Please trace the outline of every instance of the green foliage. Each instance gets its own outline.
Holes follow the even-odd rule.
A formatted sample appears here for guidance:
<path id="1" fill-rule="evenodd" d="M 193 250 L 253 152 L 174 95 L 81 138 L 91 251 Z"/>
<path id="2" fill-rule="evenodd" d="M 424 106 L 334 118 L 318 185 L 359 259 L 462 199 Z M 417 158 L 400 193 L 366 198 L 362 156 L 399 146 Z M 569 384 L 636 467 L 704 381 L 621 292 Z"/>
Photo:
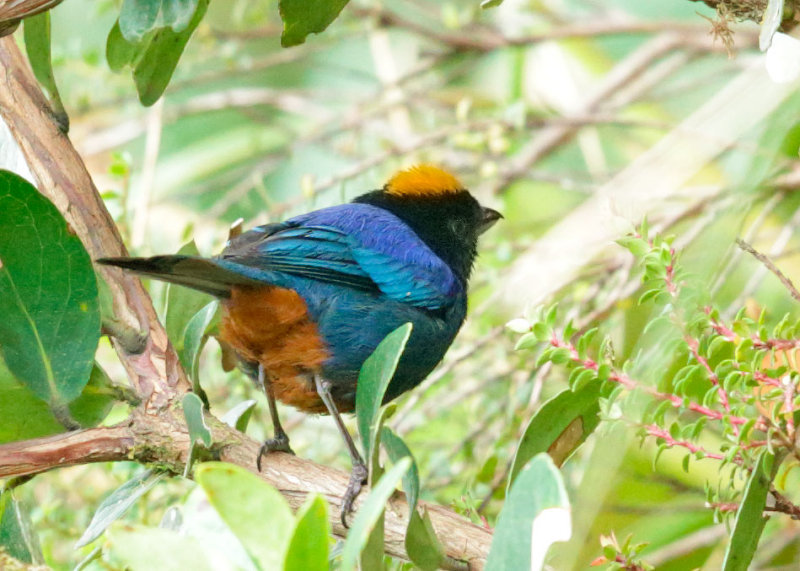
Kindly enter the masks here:
<path id="1" fill-rule="evenodd" d="M 361 505 L 352 523 L 342 554 L 341 570 L 348 571 L 356 569 L 358 559 L 366 546 L 372 530 L 377 523 L 382 520 L 387 501 L 411 466 L 411 458 L 405 457 L 386 472 L 371 490 L 369 495 Z"/>
<path id="2" fill-rule="evenodd" d="M 168 85 L 187 43 L 204 16 L 208 7 L 208 0 L 196 0 L 196 8 L 191 1 L 165 0 L 163 6 L 161 0 L 126 0 L 120 18 L 107 36 L 106 55 L 111 70 L 119 71 L 126 67 L 132 67 L 134 81 L 140 101 L 145 106 L 152 105 L 161 97 Z M 164 25 L 158 25 L 158 15 L 163 17 Z M 187 24 L 183 23 L 188 13 L 192 15 Z M 147 8 L 142 12 L 137 11 L 139 4 Z"/>
<path id="3" fill-rule="evenodd" d="M 546 453 L 540 453 L 528 462 L 519 473 L 499 517 L 486 567 L 493 570 L 542 569 L 546 553 L 553 541 L 567 541 L 571 535 L 570 505 L 560 472 Z"/>
<path id="4" fill-rule="evenodd" d="M 117 520 L 131 508 L 145 493 L 151 489 L 165 476 L 155 473 L 151 468 L 140 472 L 106 497 L 97 508 L 88 527 L 84 531 L 74 547 L 78 548 L 87 545 L 102 535 L 111 524 Z"/>
<path id="5" fill-rule="evenodd" d="M 55 207 L 30 184 L 19 176 L 5 171 L 0 171 L 0 315 L 0 348 L 8 368 L 17 379 L 53 409 L 60 421 L 70 423 L 66 406 L 80 395 L 90 378 L 100 331 L 100 316 L 95 275 L 86 251 Z"/>
<path id="6" fill-rule="evenodd" d="M 295 525 L 294 516 L 285 500 L 278 491 L 253 474 L 235 465 L 214 462 L 201 464 L 196 470 L 196 479 L 205 491 L 209 501 L 241 542 L 253 559 L 263 569 L 282 569 L 292 537 L 292 531 Z"/>
<path id="7" fill-rule="evenodd" d="M 757 459 L 742 496 L 726 553 L 723 567 L 724 571 L 746 571 L 750 566 L 753 557 L 756 552 L 760 538 L 767 520 L 763 515 L 772 481 L 775 477 L 781 461 L 776 461 L 775 455 L 766 450 L 762 450 Z"/>
<path id="8" fill-rule="evenodd" d="M 507 486 L 509 491 L 518 473 L 533 457 L 542 452 L 548 452 L 559 467 L 594 430 L 599 422 L 601 388 L 595 373 L 590 369 L 574 369 L 579 371 L 579 376 L 591 376 L 586 382 L 573 382 L 574 389 L 564 391 L 545 402 L 529 422 L 518 445 L 509 474 Z"/>
<path id="9" fill-rule="evenodd" d="M 285 47 L 295 46 L 304 43 L 306 38 L 309 34 L 322 32 L 334 21 L 349 0 L 280 0 L 279 5 L 281 17 L 283 21 L 283 32 L 281 38 L 281 45 Z"/>
<path id="10" fill-rule="evenodd" d="M 62 129 L 66 132 L 68 125 L 68 120 L 55 79 L 51 59 L 51 48 L 50 15 L 48 11 L 24 20 L 24 35 L 26 52 L 32 69 L 36 78 L 48 96 L 53 109 L 61 124 Z"/>
<path id="11" fill-rule="evenodd" d="M 742 311 L 729 322 L 708 302 L 692 276 L 683 270 L 670 240 L 648 235 L 645 223 L 639 232 L 618 241 L 638 258 L 643 271 L 644 292 L 638 302 L 661 306 L 645 329 L 657 329 L 674 365 L 658 375 L 657 387 L 647 386 L 630 374 L 638 365 L 632 360 L 618 364 L 608 352 L 606 341 L 596 344 L 596 330 L 592 329 L 572 340 L 576 333 L 571 323 L 558 332 L 554 308 L 544 311 L 518 345 L 532 347 L 531 336 L 544 345 L 537 364 L 548 362 L 568 368 L 570 385 L 575 392 L 601 380 L 610 386 L 600 404 L 606 418 L 620 418 L 614 407 L 622 406 L 623 420 L 636 426 L 642 439 L 653 438 L 659 447 L 654 462 L 669 448 L 684 449 L 683 470 L 688 472 L 692 460 L 712 459 L 718 462 L 720 480 L 716 488 L 708 487 L 708 503 L 717 509 L 731 505 L 726 502 L 740 473 L 748 477 L 748 484 L 741 497 L 726 558 L 726 569 L 745 569 L 749 566 L 766 522 L 761 515 L 782 459 L 797 453 L 794 447 L 798 375 L 787 352 L 796 348 L 800 322 L 787 316 L 768 329 L 764 310 L 755 320 Z M 633 417 L 636 408 L 626 404 L 636 392 L 646 395 L 649 402 L 638 418 Z M 539 416 L 563 398 L 563 393 L 542 407 Z M 578 398 L 564 401 L 564 406 L 582 407 Z M 699 442 L 716 441 L 716 451 Z M 606 551 L 621 551 L 613 541 Z"/>
<path id="12" fill-rule="evenodd" d="M 379 427 L 377 422 L 380 407 L 387 387 L 393 376 L 398 363 L 412 330 L 412 323 L 407 323 L 394 331 L 384 338 L 372 354 L 364 363 L 359 373 L 356 400 L 356 413 L 359 431 L 366 459 L 371 458 Z"/>
<path id="13" fill-rule="evenodd" d="M 31 525 L 27 510 L 23 509 L 10 490 L 0 492 L 0 551 L 4 551 L 14 558 L 25 563 L 36 564 L 41 563 L 43 559 L 37 539 Z"/>

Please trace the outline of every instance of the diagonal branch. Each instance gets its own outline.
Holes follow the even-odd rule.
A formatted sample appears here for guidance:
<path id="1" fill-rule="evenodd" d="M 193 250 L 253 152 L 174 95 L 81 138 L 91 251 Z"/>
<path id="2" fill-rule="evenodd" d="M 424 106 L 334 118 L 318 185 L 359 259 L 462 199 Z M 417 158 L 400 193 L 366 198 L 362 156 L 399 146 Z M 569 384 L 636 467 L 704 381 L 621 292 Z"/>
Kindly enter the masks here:
<path id="1" fill-rule="evenodd" d="M 180 412 L 171 409 L 154 416 L 137 409 L 129 420 L 114 426 L 94 428 L 25 441 L 0 445 L 0 478 L 30 475 L 61 467 L 96 462 L 134 460 L 144 463 L 153 463 L 177 473 L 181 472 L 187 459 L 189 444 L 189 434 Z M 343 538 L 347 532 L 337 517 L 348 484 L 348 475 L 343 472 L 283 453 L 274 453 L 269 455 L 260 476 L 280 491 L 294 510 L 299 508 L 309 493 L 321 493 L 331 505 L 333 532 Z M 441 543 L 449 557 L 470 563 L 470 569 L 482 569 L 491 539 L 491 531 L 466 521 L 450 510 L 420 501 L 420 506 L 427 510 Z M 259 443 L 213 418 L 208 419 L 216 445 L 211 452 L 215 457 L 244 467 L 256 473 L 256 458 L 260 448 Z M 385 526 L 385 551 L 393 556 L 407 558 L 404 545 L 408 508 L 404 495 L 397 491 L 387 504 Z M 366 499 L 368 492 L 361 494 L 356 506 Z"/>

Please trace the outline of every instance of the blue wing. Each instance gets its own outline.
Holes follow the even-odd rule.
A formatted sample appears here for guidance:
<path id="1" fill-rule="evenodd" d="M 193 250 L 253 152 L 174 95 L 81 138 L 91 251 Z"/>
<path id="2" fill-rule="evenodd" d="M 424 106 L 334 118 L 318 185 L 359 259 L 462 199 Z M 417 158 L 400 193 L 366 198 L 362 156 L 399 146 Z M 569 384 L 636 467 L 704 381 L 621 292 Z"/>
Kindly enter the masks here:
<path id="1" fill-rule="evenodd" d="M 218 259 L 221 264 L 238 267 L 243 274 L 284 287 L 291 287 L 291 275 L 337 284 L 359 290 L 380 292 L 391 299 L 432 310 L 436 310 L 451 304 L 460 290 L 459 284 L 449 267 L 439 258 L 401 221 L 386 211 L 368 205 L 350 204 L 316 211 L 285 222 L 256 228 L 233 240 Z"/>

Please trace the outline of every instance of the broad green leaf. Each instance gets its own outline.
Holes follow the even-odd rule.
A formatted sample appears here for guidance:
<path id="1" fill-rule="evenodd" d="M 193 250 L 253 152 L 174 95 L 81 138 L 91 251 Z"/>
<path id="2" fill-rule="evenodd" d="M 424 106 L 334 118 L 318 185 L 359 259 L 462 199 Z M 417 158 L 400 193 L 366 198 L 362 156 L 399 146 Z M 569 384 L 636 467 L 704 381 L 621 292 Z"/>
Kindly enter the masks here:
<path id="1" fill-rule="evenodd" d="M 304 43 L 307 36 L 312 33 L 319 33 L 323 31 L 334 21 L 349 0 L 280 0 L 279 5 L 280 14 L 283 21 L 283 30 L 280 43 L 284 47 L 290 47 Z"/>
<path id="2" fill-rule="evenodd" d="M 257 401 L 250 399 L 238 404 L 227 412 L 221 419 L 225 423 L 241 432 L 246 432 L 247 426 L 251 417 Z"/>
<path id="3" fill-rule="evenodd" d="M 75 549 L 85 546 L 101 536 L 110 525 L 124 514 L 142 496 L 164 478 L 164 473 L 155 473 L 152 468 L 141 472 L 129 480 L 106 497 L 98 507 L 93 516 L 91 521 L 76 544 Z"/>
<path id="4" fill-rule="evenodd" d="M 64 432 L 64 427 L 55 417 L 45 402 L 38 398 L 25 386 L 13 377 L 0 357 L 0 416 L 3 420 L 0 424 L 0 443 L 23 440 Z M 73 419 L 83 427 L 96 426 L 106 417 L 115 401 L 107 389 L 108 379 L 100 367 L 95 364 L 88 383 L 79 397 L 68 405 Z"/>
<path id="5" fill-rule="evenodd" d="M 26 512 L 21 507 L 19 502 L 15 499 L 10 491 L 0 493 L 0 548 L 19 561 L 32 564 L 43 564 L 43 559 L 37 537 Z"/>
<path id="6" fill-rule="evenodd" d="M 775 456 L 764 449 L 758 459 L 747 483 L 736 517 L 729 543 L 727 547 L 723 567 L 724 571 L 747 571 L 758 546 L 758 543 L 768 518 L 764 517 L 763 513 L 770 487 L 780 463 L 775 461 Z"/>
<path id="7" fill-rule="evenodd" d="M 294 527 L 294 518 L 288 505 L 279 492 L 255 475 L 241 467 L 225 463 L 207 462 L 197 467 L 195 477 L 206 493 L 210 502 L 253 558 L 262 569 L 281 569 L 291 540 Z"/>
<path id="8" fill-rule="evenodd" d="M 434 571 L 439 569 L 445 555 L 434 529 L 427 510 L 423 509 L 422 515 L 415 509 L 411 515 L 405 538 L 405 548 L 410 560 L 423 571 Z"/>
<path id="9" fill-rule="evenodd" d="M 394 464 L 398 463 L 402 458 L 406 457 L 410 458 L 412 463 L 410 468 L 403 478 L 403 489 L 406 495 L 410 513 L 415 512 L 419 494 L 419 489 L 420 485 L 418 468 L 415 460 L 410 450 L 403 440 L 388 427 L 384 426 L 381 430 L 381 442 L 386 450 L 389 458 Z"/>
<path id="10" fill-rule="evenodd" d="M 556 464 L 560 466 L 566 459 L 594 430 L 599 422 L 599 399 L 601 395 L 601 383 L 594 381 L 585 385 L 576 391 L 565 390 L 545 402 L 529 422 L 518 445 L 509 475 L 507 489 L 510 489 L 521 468 L 532 458 L 541 452 L 550 452 Z"/>
<path id="11" fill-rule="evenodd" d="M 483 1 L 479 4 L 482 9 L 486 9 L 500 6 L 502 4 L 503 0 L 481 0 Z"/>
<path id="12" fill-rule="evenodd" d="M 106 545 L 104 551 L 104 559 L 116 569 L 125 569 L 129 571 L 152 571 L 156 568 L 160 571 L 214 571 L 214 567 L 202 543 L 194 538 L 186 537 L 170 530 L 159 528 L 151 528 L 139 525 L 124 525 L 119 523 L 111 527 L 106 536 Z"/>
<path id="13" fill-rule="evenodd" d="M 68 118 L 59 93 L 53 72 L 51 60 L 51 47 L 50 16 L 49 12 L 44 12 L 24 20 L 24 36 L 26 52 L 35 77 L 47 94 L 56 116 L 61 124 L 62 129 L 68 130 Z"/>
<path id="14" fill-rule="evenodd" d="M 181 363 L 184 368 L 190 375 L 194 385 L 197 386 L 199 383 L 197 367 L 197 362 L 206 336 L 206 332 L 216 313 L 218 308 L 218 302 L 215 300 L 210 302 L 191 317 L 185 327 L 181 336 L 182 342 L 180 347 L 176 347 Z"/>
<path id="15" fill-rule="evenodd" d="M 187 28 L 198 5 L 198 0 L 124 0 L 119 17 L 119 25 L 122 36 L 128 41 L 135 43 L 140 41 L 149 32 L 157 28 L 170 28 L 175 32 L 181 32 Z"/>
<path id="16" fill-rule="evenodd" d="M 106 57 L 109 67 L 113 71 L 118 72 L 122 70 L 127 66 L 132 65 L 136 57 L 140 50 L 138 44 L 130 42 L 124 38 L 121 32 L 118 20 L 109 33 L 106 43 Z"/>
<path id="17" fill-rule="evenodd" d="M 284 571 L 293 571 L 297 570 L 310 571 L 326 571 L 330 568 L 328 560 L 330 528 L 327 514 L 328 510 L 327 504 L 322 496 L 318 494 L 310 496 L 296 514 L 297 522 L 290 540 L 283 567 Z"/>
<path id="18" fill-rule="evenodd" d="M 342 552 L 341 570 L 348 571 L 356 569 L 356 565 L 360 554 L 365 547 L 374 527 L 384 512 L 388 500 L 405 474 L 411 467 L 411 458 L 404 458 L 387 471 L 376 485 L 371 489 L 370 494 L 358 510 L 352 524 Z"/>
<path id="19" fill-rule="evenodd" d="M 146 48 L 136 62 L 133 75 L 140 101 L 144 106 L 150 106 L 159 99 L 168 85 L 182 53 L 192 34 L 202 20 L 208 7 L 208 0 L 198 0 L 196 9 L 187 27 L 178 32 L 170 28 L 162 28 L 155 31 Z"/>
<path id="20" fill-rule="evenodd" d="M 202 441 L 206 447 L 210 447 L 212 440 L 212 436 L 204 418 L 204 405 L 202 401 L 196 394 L 190 392 L 185 394 L 182 400 L 182 406 L 190 437 L 191 445 L 194 446 L 197 441 Z"/>
<path id="21" fill-rule="evenodd" d="M 212 300 L 211 295 L 174 284 L 168 284 L 167 303 L 165 315 L 165 326 L 168 337 L 179 354 L 184 350 L 185 342 L 185 335 L 188 323 Z M 177 255 L 200 255 L 193 239 L 178 250 Z"/>
<path id="22" fill-rule="evenodd" d="M 0 346 L 8 369 L 37 396 L 55 408 L 62 408 L 81 394 L 89 379 L 100 334 L 100 316 L 96 278 L 88 254 L 56 208 L 29 183 L 17 175 L 6 171 L 0 171 L 0 316 Z"/>
<path id="23" fill-rule="evenodd" d="M 547 550 L 554 541 L 566 541 L 571 535 L 571 523 L 568 498 L 560 472 L 546 453 L 539 453 L 519 473 L 500 513 L 485 568 L 495 571 L 514 571 L 520 569 L 542 570 Z"/>
<path id="24" fill-rule="evenodd" d="M 387 387 L 393 376 L 398 363 L 412 330 L 412 323 L 406 323 L 385 337 L 372 354 L 364 363 L 358 376 L 356 399 L 356 412 L 358 428 L 366 458 L 371 456 L 370 444 L 374 439 L 374 433 L 379 410 Z"/>

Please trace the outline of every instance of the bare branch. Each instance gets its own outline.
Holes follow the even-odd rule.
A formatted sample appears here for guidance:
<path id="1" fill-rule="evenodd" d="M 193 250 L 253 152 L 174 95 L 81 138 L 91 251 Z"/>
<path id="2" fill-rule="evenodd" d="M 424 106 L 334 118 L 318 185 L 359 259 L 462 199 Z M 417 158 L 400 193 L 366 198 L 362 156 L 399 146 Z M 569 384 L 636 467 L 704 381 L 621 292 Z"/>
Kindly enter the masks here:
<path id="1" fill-rule="evenodd" d="M 741 239 L 737 238 L 736 241 L 737 245 L 743 250 L 751 254 L 758 260 L 770 271 L 777 277 L 795 300 L 800 301 L 800 293 L 789 278 L 784 275 L 774 264 L 769 257 L 753 248 L 750 244 Z"/>

